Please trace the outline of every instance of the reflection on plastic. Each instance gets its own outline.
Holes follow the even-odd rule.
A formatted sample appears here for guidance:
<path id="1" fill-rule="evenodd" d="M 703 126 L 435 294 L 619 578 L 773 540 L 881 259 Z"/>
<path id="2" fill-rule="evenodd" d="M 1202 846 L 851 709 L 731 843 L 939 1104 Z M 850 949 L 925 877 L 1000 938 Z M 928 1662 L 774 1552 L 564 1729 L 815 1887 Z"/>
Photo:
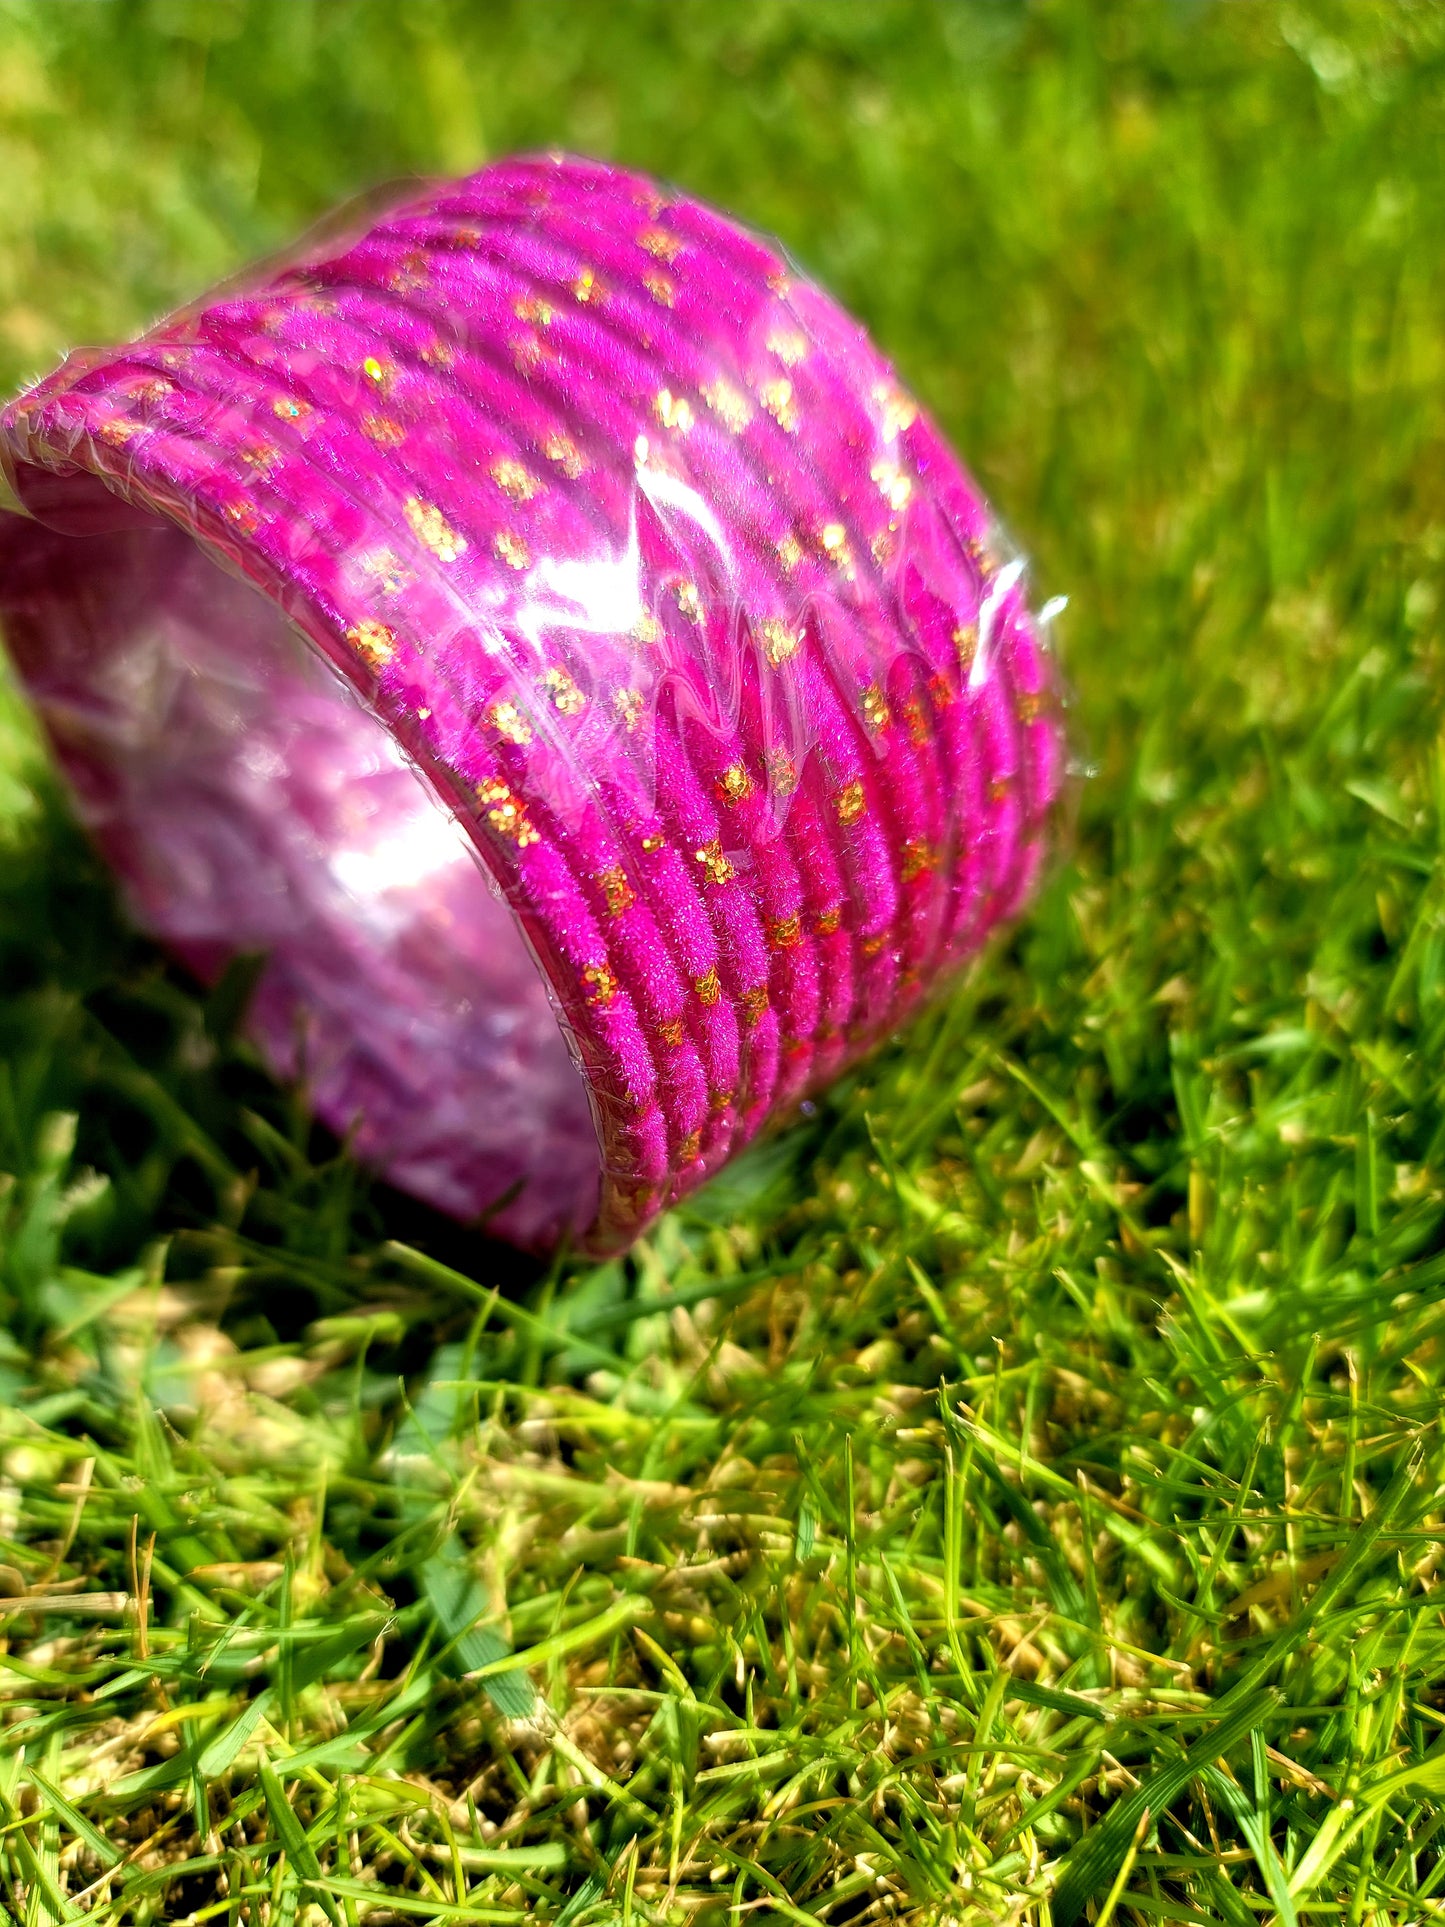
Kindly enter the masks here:
<path id="1" fill-rule="evenodd" d="M 5 412 L 0 455 L 32 522 L 8 519 L 0 536 L 0 615 L 85 811 L 149 927 L 208 975 L 240 947 L 270 953 L 252 1021 L 263 1048 L 371 1164 L 432 1201 L 538 1247 L 569 1233 L 610 1249 L 888 1030 L 1024 901 L 1036 878 L 1060 781 L 1061 732 L 1052 666 L 978 491 L 859 328 L 764 241 L 640 178 L 584 161 L 509 161 L 392 210 L 373 228 L 173 319 L 129 349 L 77 357 Z"/>

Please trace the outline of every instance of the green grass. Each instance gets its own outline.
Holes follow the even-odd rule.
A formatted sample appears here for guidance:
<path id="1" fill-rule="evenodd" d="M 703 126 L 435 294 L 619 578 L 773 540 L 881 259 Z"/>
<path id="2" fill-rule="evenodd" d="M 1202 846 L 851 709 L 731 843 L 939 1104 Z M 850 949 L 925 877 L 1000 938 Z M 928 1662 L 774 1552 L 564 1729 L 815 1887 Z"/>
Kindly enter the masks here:
<path id="1" fill-rule="evenodd" d="M 1027 924 L 921 1026 L 613 1265 L 535 1272 L 364 1181 L 235 1040 L 233 995 L 204 999 L 123 925 L 10 696 L 0 705 L 0 1723 L 0 1922 L 746 1922 L 1419 1922 L 1445 1907 L 1445 1438 L 1445 663 L 1445 15 L 1430 6 L 901 4 L 888 0 L 473 5 L 359 0 L 0 0 L 0 380 L 16 385 L 74 342 L 118 337 L 373 181 L 556 142 L 648 166 L 774 230 L 867 321 L 973 462 L 1052 593 L 1073 598 L 1061 635 L 1089 761 L 1074 845 Z"/>

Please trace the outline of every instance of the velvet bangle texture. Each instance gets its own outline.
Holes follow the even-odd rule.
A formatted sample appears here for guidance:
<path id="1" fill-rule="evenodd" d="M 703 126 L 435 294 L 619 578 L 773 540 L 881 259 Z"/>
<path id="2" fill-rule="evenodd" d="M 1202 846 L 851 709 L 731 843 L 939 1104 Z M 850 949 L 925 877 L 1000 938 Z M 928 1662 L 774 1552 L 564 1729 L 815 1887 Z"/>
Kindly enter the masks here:
<path id="1" fill-rule="evenodd" d="M 1063 740 L 1053 664 L 980 492 L 862 330 L 772 245 L 702 205 L 610 165 L 548 156 L 513 160 L 400 200 L 381 216 L 213 295 L 121 349 L 77 353 L 0 415 L 0 623 L 82 811 L 142 923 L 207 979 L 240 952 L 265 956 L 247 1022 L 264 1055 L 375 1170 L 439 1207 L 526 1245 L 614 1250 L 893 1028 L 1028 898 L 1062 781 Z"/>

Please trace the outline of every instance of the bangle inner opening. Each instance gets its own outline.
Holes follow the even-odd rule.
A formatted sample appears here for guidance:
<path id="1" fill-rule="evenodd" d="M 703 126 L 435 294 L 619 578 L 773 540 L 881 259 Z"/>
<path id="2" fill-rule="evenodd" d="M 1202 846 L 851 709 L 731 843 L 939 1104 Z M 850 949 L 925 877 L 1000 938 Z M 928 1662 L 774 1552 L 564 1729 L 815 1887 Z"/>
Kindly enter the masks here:
<path id="1" fill-rule="evenodd" d="M 275 1075 L 303 1083 L 311 1107 L 367 1167 L 442 1211 L 539 1250 L 590 1225 L 597 1211 L 602 1158 L 592 1107 L 541 970 L 470 840 L 375 716 L 267 597 L 213 560 L 180 528 L 121 505 L 91 477 L 45 482 L 45 523 L 0 514 L 0 626 L 93 837 L 116 872 L 135 920 L 208 983 L 238 954 L 264 955 L 246 1027 Z"/>

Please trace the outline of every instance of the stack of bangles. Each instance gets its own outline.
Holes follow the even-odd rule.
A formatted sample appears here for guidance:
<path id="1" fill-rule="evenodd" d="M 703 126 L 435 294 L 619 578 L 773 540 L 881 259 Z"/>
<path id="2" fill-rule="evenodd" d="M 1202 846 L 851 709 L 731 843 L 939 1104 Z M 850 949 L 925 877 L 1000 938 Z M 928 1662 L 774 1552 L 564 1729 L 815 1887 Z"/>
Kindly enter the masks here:
<path id="1" fill-rule="evenodd" d="M 1056 672 L 978 489 L 860 328 L 771 245 L 697 202 L 607 165 L 556 156 L 508 161 L 395 203 L 366 229 L 312 244 L 112 351 L 77 353 L 0 415 L 0 624 L 87 823 L 143 926 L 208 982 L 241 953 L 265 956 L 246 1023 L 265 1058 L 370 1167 L 433 1205 L 528 1247 L 612 1251 L 892 1030 L 1025 902 L 1039 873 L 1064 762 Z"/>

